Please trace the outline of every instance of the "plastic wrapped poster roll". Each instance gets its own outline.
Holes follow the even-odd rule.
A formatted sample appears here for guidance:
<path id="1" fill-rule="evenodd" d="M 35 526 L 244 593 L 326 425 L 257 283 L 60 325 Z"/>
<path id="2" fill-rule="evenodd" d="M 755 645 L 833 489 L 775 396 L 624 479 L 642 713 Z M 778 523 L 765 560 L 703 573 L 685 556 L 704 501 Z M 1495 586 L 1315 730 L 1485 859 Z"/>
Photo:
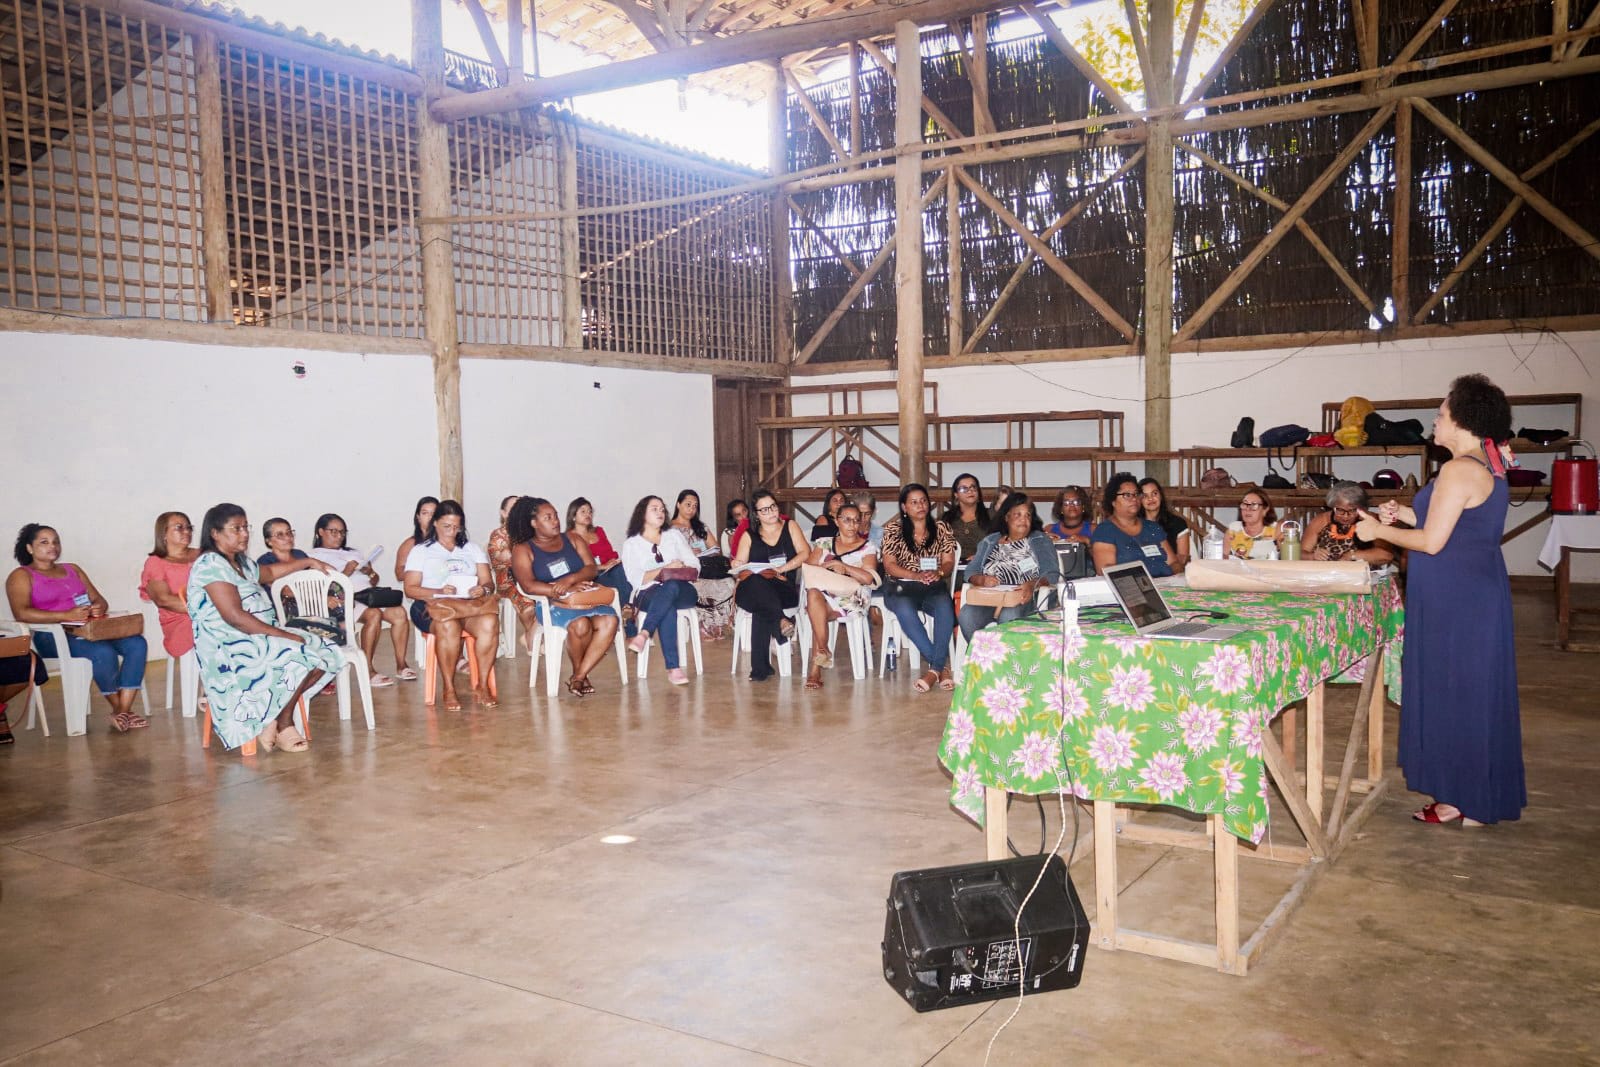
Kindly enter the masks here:
<path id="1" fill-rule="evenodd" d="M 1260 560 L 1231 558 L 1222 560 L 1191 560 L 1184 574 L 1191 588 L 1202 590 L 1254 592 L 1289 592 L 1305 594 L 1345 594 L 1370 592 L 1372 587 L 1371 571 L 1367 564 L 1359 561 L 1343 562 Z"/>

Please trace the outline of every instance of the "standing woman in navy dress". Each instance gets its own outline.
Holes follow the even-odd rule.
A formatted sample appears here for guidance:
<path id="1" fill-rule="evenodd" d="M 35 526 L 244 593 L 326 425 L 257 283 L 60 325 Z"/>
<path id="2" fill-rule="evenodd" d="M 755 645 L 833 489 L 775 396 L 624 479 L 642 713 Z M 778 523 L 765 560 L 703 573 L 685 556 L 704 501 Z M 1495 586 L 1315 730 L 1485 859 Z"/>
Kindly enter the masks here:
<path id="1" fill-rule="evenodd" d="M 1510 496 L 1498 448 L 1511 434 L 1510 408 L 1504 393 L 1481 374 L 1457 377 L 1435 420 L 1433 440 L 1453 453 L 1436 478 L 1416 495 L 1413 510 L 1388 501 L 1380 508 L 1381 522 L 1363 511 L 1355 536 L 1368 541 L 1382 540 L 1409 551 L 1399 755 L 1409 788 L 1435 799 L 1412 816 L 1421 822 L 1475 825 L 1519 818 L 1526 799 L 1509 583 L 1500 544 Z M 1415 528 L 1407 530 L 1390 526 L 1397 518 Z"/>

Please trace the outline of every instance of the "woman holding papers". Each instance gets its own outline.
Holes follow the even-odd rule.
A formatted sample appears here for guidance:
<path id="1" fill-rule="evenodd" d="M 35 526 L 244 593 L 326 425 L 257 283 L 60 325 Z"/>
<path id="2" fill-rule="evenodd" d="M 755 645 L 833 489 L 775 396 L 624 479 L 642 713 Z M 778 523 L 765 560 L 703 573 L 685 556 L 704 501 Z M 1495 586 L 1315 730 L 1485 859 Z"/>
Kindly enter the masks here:
<path id="1" fill-rule="evenodd" d="M 739 583 L 735 596 L 737 606 L 751 614 L 751 681 L 765 681 L 773 675 L 770 649 L 773 642 L 785 643 L 794 632 L 795 623 L 784 614 L 798 605 L 799 593 L 795 573 L 804 563 L 810 552 L 810 545 L 796 522 L 783 517 L 776 498 L 767 490 L 758 490 L 751 500 L 755 520 L 746 536 L 740 539 L 735 560 L 736 577 Z"/>
<path id="2" fill-rule="evenodd" d="M 1024 493 L 1012 492 L 999 505 L 993 531 L 980 542 L 968 567 L 966 583 L 970 587 L 959 613 L 959 621 L 964 638 L 969 642 L 976 631 L 994 622 L 1005 622 L 1037 613 L 1036 593 L 1039 589 L 1053 587 L 1059 578 L 1059 562 L 1053 541 L 1045 532 L 1029 498 Z M 1002 588 L 1012 595 L 1003 598 L 1015 604 L 973 603 L 975 599 L 987 600 Z M 973 590 L 988 590 L 988 594 L 973 595 Z"/>
<path id="3" fill-rule="evenodd" d="M 333 567 L 349 580 L 353 597 L 372 587 L 381 580 L 372 565 L 377 553 L 363 555 L 360 551 L 347 546 L 348 528 L 342 517 L 334 513 L 326 513 L 317 519 L 312 547 L 308 551 L 309 556 Z M 384 621 L 389 624 L 397 669 L 395 677 L 408 681 L 417 679 L 417 672 L 408 665 L 408 651 L 412 627 L 402 606 L 370 607 L 357 600 L 355 604 L 346 606 L 347 616 L 360 621 L 360 643 L 370 667 L 375 662 L 374 658 Z M 392 679 L 374 670 L 370 677 L 373 688 L 393 685 Z"/>

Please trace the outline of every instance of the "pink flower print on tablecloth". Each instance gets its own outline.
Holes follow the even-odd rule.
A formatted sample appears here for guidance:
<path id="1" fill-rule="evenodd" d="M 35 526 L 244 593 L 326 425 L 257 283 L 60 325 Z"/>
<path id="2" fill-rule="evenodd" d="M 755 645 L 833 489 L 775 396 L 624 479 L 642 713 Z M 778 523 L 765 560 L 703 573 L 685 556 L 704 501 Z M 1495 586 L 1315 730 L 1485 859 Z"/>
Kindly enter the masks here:
<path id="1" fill-rule="evenodd" d="M 1042 635 L 1041 644 L 1045 653 L 1058 662 L 1070 663 L 1075 661 L 1086 646 L 1087 640 L 1080 631 L 1075 629 L 1068 633 L 1065 640 L 1058 631 Z"/>
<path id="2" fill-rule="evenodd" d="M 1243 791 L 1243 776 L 1237 765 L 1224 758 L 1211 765 L 1216 773 L 1225 795 L 1231 797 Z"/>
<path id="3" fill-rule="evenodd" d="M 1210 687 L 1220 694 L 1228 695 L 1244 687 L 1251 679 L 1251 666 L 1243 651 L 1233 646 L 1224 644 L 1218 646 L 1209 659 L 1199 667 L 1198 673 L 1209 679 Z"/>
<path id="4" fill-rule="evenodd" d="M 1072 722 L 1086 715 L 1089 709 L 1087 697 L 1079 686 L 1057 674 L 1046 689 L 1044 702 L 1047 709 L 1056 715 L 1064 722 Z"/>
<path id="5" fill-rule="evenodd" d="M 1135 712 L 1141 712 L 1154 697 L 1151 672 L 1136 666 L 1127 668 L 1117 667 L 1113 669 L 1111 683 L 1104 692 L 1108 704 Z"/>
<path id="6" fill-rule="evenodd" d="M 1189 784 L 1184 757 L 1178 753 L 1160 752 L 1151 756 L 1148 763 L 1138 771 L 1143 784 L 1154 792 L 1163 800 L 1170 800 L 1173 796 L 1187 788 Z"/>
<path id="7" fill-rule="evenodd" d="M 1140 649 L 1148 646 L 1149 640 L 1137 637 L 1119 636 L 1109 638 L 1109 642 L 1118 649 L 1123 657 L 1129 656 Z"/>
<path id="8" fill-rule="evenodd" d="M 1002 678 L 986 688 L 978 701 L 987 711 L 991 719 L 999 724 L 1007 726 L 1012 725 L 1027 707 L 1027 693 Z"/>
<path id="9" fill-rule="evenodd" d="M 1253 710 L 1243 710 L 1233 716 L 1231 740 L 1234 745 L 1243 745 L 1247 754 L 1252 757 L 1258 757 L 1262 750 L 1262 728 L 1259 717 Z"/>
<path id="10" fill-rule="evenodd" d="M 1134 757 L 1134 738 L 1131 732 L 1110 726 L 1099 726 L 1095 731 L 1089 747 L 1089 754 L 1102 774 L 1110 774 L 1117 770 L 1131 768 Z"/>
<path id="11" fill-rule="evenodd" d="M 1025 777 L 1032 781 L 1037 781 L 1047 773 L 1060 774 L 1060 744 L 1054 733 L 1035 731 L 1026 735 L 1017 751 L 1012 754 L 1012 764 L 1020 763 Z"/>
<path id="12" fill-rule="evenodd" d="M 972 767 L 964 767 L 955 772 L 954 778 L 957 799 L 972 796 L 982 795 L 986 789 L 978 770 Z"/>
<path id="13" fill-rule="evenodd" d="M 966 653 L 969 662 L 977 665 L 981 670 L 989 671 L 1006 660 L 1008 653 L 1004 642 L 1000 635 L 992 630 L 984 629 L 974 634 Z"/>
<path id="14" fill-rule="evenodd" d="M 948 747 L 963 759 L 969 755 L 976 731 L 975 722 L 970 713 L 957 707 L 951 712 L 946 732 L 946 742 Z"/>
<path id="15" fill-rule="evenodd" d="M 1184 744 L 1193 753 L 1202 753 L 1215 745 L 1224 725 L 1222 713 L 1215 709 L 1199 705 L 1191 705 L 1178 715 L 1178 725 L 1182 731 Z"/>

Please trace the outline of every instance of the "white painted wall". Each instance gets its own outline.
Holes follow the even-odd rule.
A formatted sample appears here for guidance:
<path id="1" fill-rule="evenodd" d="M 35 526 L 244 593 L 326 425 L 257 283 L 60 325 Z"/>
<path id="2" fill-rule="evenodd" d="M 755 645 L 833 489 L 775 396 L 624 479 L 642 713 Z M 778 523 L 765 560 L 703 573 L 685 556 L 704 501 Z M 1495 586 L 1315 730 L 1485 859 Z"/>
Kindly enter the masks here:
<path id="1" fill-rule="evenodd" d="M 357 547 L 388 546 L 380 572 L 387 573 L 417 497 L 437 493 L 437 456 L 431 363 L 426 356 L 242 348 L 58 334 L 0 333 L 0 419 L 12 458 L 0 498 L 0 531 L 8 550 L 20 525 L 34 520 L 58 527 L 68 561 L 81 563 L 115 606 L 129 603 L 152 538 L 154 517 L 166 509 L 184 510 L 198 523 L 209 506 L 224 500 L 243 505 L 257 529 L 250 550 L 260 553 L 259 526 L 273 514 L 289 518 L 306 548 L 319 513 L 341 512 Z M 711 381 L 702 376 L 517 361 L 464 360 L 461 374 L 468 529 L 480 542 L 494 528 L 499 497 L 510 491 L 535 492 L 564 505 L 579 492 L 596 501 L 599 520 L 619 539 L 636 498 L 648 492 L 666 496 L 689 484 L 709 493 L 712 482 Z M 302 381 L 290 369 L 297 360 L 308 368 Z"/>
<path id="2" fill-rule="evenodd" d="M 1444 395 L 1455 375 L 1481 371 L 1512 394 L 1582 392 L 1587 416 L 1586 437 L 1600 435 L 1600 332 L 1563 334 L 1519 334 L 1239 353 L 1174 354 L 1172 436 L 1175 446 L 1226 445 L 1240 415 L 1254 416 L 1257 431 L 1290 421 L 1320 430 L 1321 404 L 1355 394 L 1377 399 Z M 997 360 L 991 365 L 928 371 L 927 379 L 939 385 L 939 411 L 944 414 L 1099 408 L 1124 411 L 1128 450 L 1143 447 L 1142 377 L 1140 360 L 1130 358 L 1068 363 L 1016 365 Z M 1514 574 L 1546 574 L 1535 560 L 1545 532 L 1541 527 L 1506 546 L 1507 563 Z M 1517 409 L 1515 426 L 1571 427 L 1566 410 Z M 1336 474 L 1362 479 L 1386 465 L 1408 474 L 1409 465 L 1354 458 L 1336 463 Z M 1600 557 L 1576 556 L 1573 571 L 1579 580 L 1600 582 Z M 1260 480 L 1266 470 L 1264 462 L 1226 464 L 1240 480 Z M 882 379 L 883 374 L 797 378 L 806 384 Z M 893 392 L 869 395 L 868 410 L 896 410 Z M 1057 471 L 1041 468 L 1062 481 L 1087 477 L 1087 466 L 1080 464 Z M 874 485 L 890 484 L 888 473 L 870 462 L 866 474 Z M 1548 471 L 1550 456 L 1531 456 L 1526 464 Z M 1531 512 L 1512 508 L 1507 526 L 1520 524 Z M 796 412 L 820 410 L 814 398 L 805 409 L 797 397 Z M 979 475 L 987 485 L 993 473 Z M 974 438 L 971 447 L 987 444 Z"/>

